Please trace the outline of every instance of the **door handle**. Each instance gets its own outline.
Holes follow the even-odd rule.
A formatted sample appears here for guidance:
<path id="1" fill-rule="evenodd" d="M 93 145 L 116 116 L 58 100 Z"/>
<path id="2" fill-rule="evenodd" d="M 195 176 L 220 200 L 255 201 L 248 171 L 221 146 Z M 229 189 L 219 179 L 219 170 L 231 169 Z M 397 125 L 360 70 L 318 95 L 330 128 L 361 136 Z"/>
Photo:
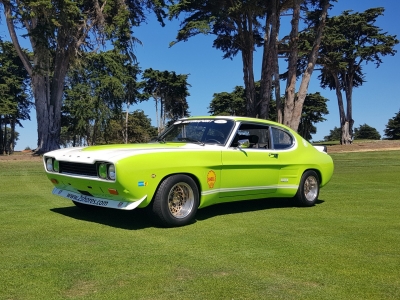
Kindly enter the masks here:
<path id="1" fill-rule="evenodd" d="M 278 153 L 269 153 L 269 157 L 274 158 L 278 158 Z"/>

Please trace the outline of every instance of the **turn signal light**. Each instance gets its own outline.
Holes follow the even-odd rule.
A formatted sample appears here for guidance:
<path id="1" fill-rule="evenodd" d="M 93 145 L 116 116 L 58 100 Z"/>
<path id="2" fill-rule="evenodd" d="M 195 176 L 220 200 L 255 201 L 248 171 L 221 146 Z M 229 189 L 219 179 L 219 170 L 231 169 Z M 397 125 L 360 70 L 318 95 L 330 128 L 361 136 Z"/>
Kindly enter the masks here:
<path id="1" fill-rule="evenodd" d="M 118 195 L 118 191 L 115 189 L 109 188 L 108 190 L 110 194 L 114 195 Z"/>
<path id="2" fill-rule="evenodd" d="M 58 184 L 58 181 L 55 179 L 50 179 L 50 181 L 54 184 Z"/>

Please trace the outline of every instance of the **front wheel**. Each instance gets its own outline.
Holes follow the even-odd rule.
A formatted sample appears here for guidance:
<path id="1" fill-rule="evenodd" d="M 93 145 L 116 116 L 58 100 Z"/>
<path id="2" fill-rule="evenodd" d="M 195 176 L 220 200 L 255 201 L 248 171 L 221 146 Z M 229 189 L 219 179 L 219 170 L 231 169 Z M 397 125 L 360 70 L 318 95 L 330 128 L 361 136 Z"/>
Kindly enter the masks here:
<path id="1" fill-rule="evenodd" d="M 152 211 L 158 222 L 163 226 L 169 227 L 186 225 L 193 220 L 199 205 L 199 193 L 197 185 L 192 178 L 186 175 L 172 175 L 164 180 L 160 185 L 153 200 Z"/>
<path id="2" fill-rule="evenodd" d="M 296 194 L 295 198 L 298 204 L 302 206 L 314 206 L 318 198 L 319 192 L 319 178 L 316 172 L 311 170 L 307 170 L 302 176 L 298 190 Z"/>

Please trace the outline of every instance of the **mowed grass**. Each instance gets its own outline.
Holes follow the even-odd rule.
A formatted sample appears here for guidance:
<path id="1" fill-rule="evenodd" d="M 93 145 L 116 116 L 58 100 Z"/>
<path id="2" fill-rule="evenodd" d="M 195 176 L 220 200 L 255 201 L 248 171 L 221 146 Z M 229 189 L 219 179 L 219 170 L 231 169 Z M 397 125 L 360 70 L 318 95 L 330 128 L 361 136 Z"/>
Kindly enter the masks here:
<path id="1" fill-rule="evenodd" d="M 112 210 L 82 211 L 66 200 L 51 194 L 52 185 L 46 177 L 41 162 L 23 161 L 0 161 L 0 299 L 398 299 L 400 292 L 400 151 L 333 154 L 335 171 L 331 182 L 321 190 L 319 204 L 310 208 L 297 208 L 288 200 L 274 199 L 223 204 L 199 210 L 196 223 L 185 227 L 166 229 L 153 226 L 141 209 L 130 212 Z"/>

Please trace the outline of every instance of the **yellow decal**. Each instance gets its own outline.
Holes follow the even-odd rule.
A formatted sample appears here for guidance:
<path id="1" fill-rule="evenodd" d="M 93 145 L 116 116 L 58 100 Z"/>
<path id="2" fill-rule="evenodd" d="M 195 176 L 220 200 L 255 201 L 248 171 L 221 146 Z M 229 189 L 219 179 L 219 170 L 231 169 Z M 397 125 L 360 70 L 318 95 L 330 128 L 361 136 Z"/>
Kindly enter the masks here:
<path id="1" fill-rule="evenodd" d="M 210 170 L 207 175 L 207 183 L 209 187 L 209 188 L 213 188 L 216 181 L 216 173 L 212 170 Z"/>

